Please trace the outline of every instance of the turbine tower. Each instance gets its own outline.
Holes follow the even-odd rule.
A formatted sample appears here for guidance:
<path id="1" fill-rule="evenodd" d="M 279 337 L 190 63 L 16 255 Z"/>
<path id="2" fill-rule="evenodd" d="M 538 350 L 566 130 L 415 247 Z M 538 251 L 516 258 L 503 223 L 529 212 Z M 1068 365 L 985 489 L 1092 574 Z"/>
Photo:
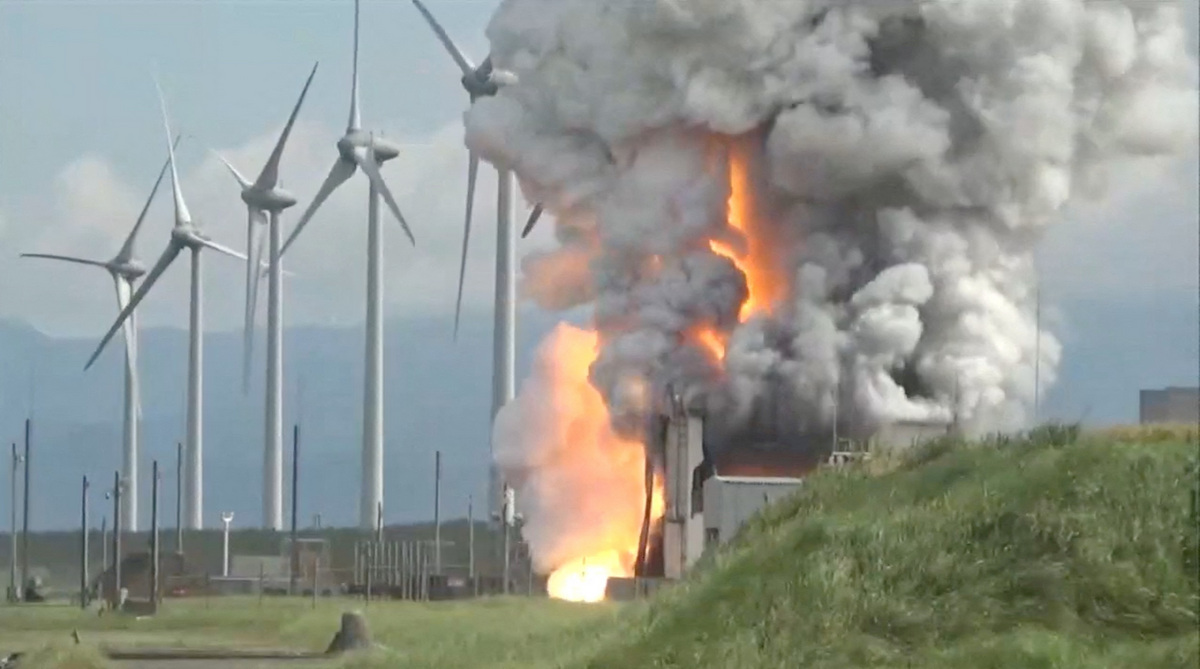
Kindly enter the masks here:
<path id="1" fill-rule="evenodd" d="M 138 531 L 138 464 L 139 456 L 138 419 L 141 412 L 137 365 L 137 336 L 136 317 L 131 315 L 124 325 L 125 357 L 122 476 L 126 484 L 121 499 L 121 526 L 132 532 Z M 104 268 L 115 282 L 118 310 L 123 310 L 129 304 L 134 282 L 146 273 L 145 267 L 136 257 L 136 240 L 150 205 L 153 200 L 169 166 L 169 159 L 164 163 L 148 198 L 135 223 L 117 254 L 107 262 L 63 255 L 39 253 L 22 253 L 21 257 L 51 259 Z M 177 134 L 174 143 L 177 147 L 180 138 Z"/>
<path id="2" fill-rule="evenodd" d="M 160 277 L 183 250 L 188 249 L 191 253 L 191 264 L 186 447 L 187 458 L 184 497 L 184 522 L 189 529 L 200 529 L 203 523 L 202 512 L 202 332 L 202 276 L 201 253 L 204 247 L 247 262 L 247 257 L 208 238 L 192 219 L 180 187 L 166 106 L 158 80 L 154 81 L 158 95 L 169 147 L 169 157 L 175 221 L 167 247 L 100 342 L 85 366 L 85 370 L 90 368 L 113 336 L 123 325 Z"/>
<path id="3" fill-rule="evenodd" d="M 248 180 L 230 163 L 218 154 L 241 187 L 241 198 L 248 208 L 247 256 L 255 256 L 254 234 L 263 218 L 267 219 L 269 247 L 268 280 L 268 323 L 263 482 L 263 528 L 278 531 L 283 530 L 283 480 L 282 457 L 283 448 L 282 399 L 282 338 L 281 267 L 278 261 L 281 240 L 280 213 L 298 202 L 293 195 L 279 187 L 279 166 L 283 150 L 317 68 L 315 63 L 285 126 L 267 162 L 254 183 Z M 246 305 L 244 332 L 243 385 L 248 383 L 259 272 L 254 270 L 257 263 L 247 263 Z M 263 246 L 259 243 L 257 248 L 260 255 Z"/>
<path id="4" fill-rule="evenodd" d="M 336 188 L 346 181 L 360 168 L 369 180 L 367 272 L 366 339 L 364 382 L 362 481 L 360 505 L 360 526 L 368 530 L 375 527 L 383 496 L 383 363 L 382 319 L 383 232 L 379 219 L 379 199 L 381 195 L 410 241 L 415 245 L 415 240 L 380 172 L 380 164 L 399 155 L 400 147 L 362 129 L 359 107 L 358 86 L 359 1 L 355 0 L 355 9 L 352 84 L 349 118 L 345 134 L 335 143 L 339 155 L 325 181 L 281 248 L 280 255 L 286 252 L 320 206 Z"/>
<path id="5" fill-rule="evenodd" d="M 514 184 L 512 171 L 497 168 L 498 184 L 498 198 L 493 339 L 493 363 L 491 416 L 493 420 L 500 409 L 512 399 L 515 393 L 515 245 L 512 222 L 514 203 Z M 462 72 L 461 82 L 472 105 L 478 98 L 495 96 L 501 87 L 518 83 L 516 75 L 507 71 L 494 69 L 490 54 L 477 68 L 453 41 L 421 0 L 411 0 Z M 455 339 L 459 328 L 464 281 L 479 157 L 473 150 L 469 154 L 465 223 L 455 310 L 454 333 Z M 499 511 L 502 495 L 498 469 L 489 457 L 489 510 L 493 515 Z M 540 217 L 543 208 L 540 203 L 535 205 L 521 237 L 526 236 Z"/>

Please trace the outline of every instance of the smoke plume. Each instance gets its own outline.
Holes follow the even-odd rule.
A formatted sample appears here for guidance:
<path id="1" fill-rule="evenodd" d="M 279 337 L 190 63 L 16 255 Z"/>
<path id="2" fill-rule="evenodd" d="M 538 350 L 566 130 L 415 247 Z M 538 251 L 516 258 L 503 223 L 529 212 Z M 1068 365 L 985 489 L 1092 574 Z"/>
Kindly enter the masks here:
<path id="1" fill-rule="evenodd" d="M 626 435 L 641 427 L 646 395 L 629 388 L 675 382 L 702 392 L 713 415 L 728 423 L 752 421 L 769 399 L 778 433 L 803 434 L 828 430 L 835 414 L 844 430 L 865 434 L 888 420 L 953 418 L 971 432 L 1026 425 L 1037 389 L 1052 385 L 1062 349 L 1052 334 L 1037 329 L 1034 247 L 1075 198 L 1102 198 L 1113 166 L 1167 155 L 1196 143 L 1196 64 L 1188 53 L 1179 4 L 1130 0 L 504 0 L 487 29 L 495 64 L 518 73 L 520 83 L 474 105 L 466 115 L 467 143 L 495 165 L 515 170 L 525 195 L 554 213 L 560 247 L 525 263 L 526 294 L 550 309 L 593 303 L 600 346 L 588 378 L 606 403 L 615 430 Z M 519 427 L 496 432 L 497 449 L 508 453 L 546 449 L 547 426 L 527 408 Z M 529 491 L 558 491 L 537 505 L 543 518 L 570 511 L 572 487 L 540 486 Z M 734 225 L 728 209 L 741 178 L 750 224 Z M 549 401 L 535 377 L 512 408 Z M 714 333 L 723 351 L 708 353 L 698 333 Z"/>

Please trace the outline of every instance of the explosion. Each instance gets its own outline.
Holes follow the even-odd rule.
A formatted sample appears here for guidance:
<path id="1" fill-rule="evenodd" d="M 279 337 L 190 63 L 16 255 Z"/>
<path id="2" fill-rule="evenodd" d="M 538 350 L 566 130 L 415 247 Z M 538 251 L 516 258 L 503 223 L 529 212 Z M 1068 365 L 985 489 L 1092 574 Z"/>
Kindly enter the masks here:
<path id="1" fill-rule="evenodd" d="M 1188 53 L 1178 2 L 1063 0 L 742 0 L 504 0 L 487 28 L 494 63 L 518 74 L 520 82 L 474 104 L 466 115 L 467 144 L 492 164 L 515 171 L 525 194 L 554 214 L 558 245 L 523 261 L 523 293 L 544 309 L 592 308 L 590 330 L 561 326 L 547 339 L 516 400 L 500 412 L 493 437 L 497 462 L 522 504 L 525 537 L 555 596 L 590 601 L 601 598 L 607 577 L 633 573 L 645 498 L 645 425 L 667 383 L 701 397 L 707 409 L 705 445 L 717 451 L 753 433 L 782 448 L 814 448 L 802 437 L 831 431 L 862 438 L 892 420 L 953 420 L 969 434 L 1025 426 L 1034 396 L 1053 383 L 1062 348 L 1036 321 L 1034 248 L 1074 200 L 1102 197 L 1113 169 L 1171 156 L 1197 140 L 1196 63 Z"/>

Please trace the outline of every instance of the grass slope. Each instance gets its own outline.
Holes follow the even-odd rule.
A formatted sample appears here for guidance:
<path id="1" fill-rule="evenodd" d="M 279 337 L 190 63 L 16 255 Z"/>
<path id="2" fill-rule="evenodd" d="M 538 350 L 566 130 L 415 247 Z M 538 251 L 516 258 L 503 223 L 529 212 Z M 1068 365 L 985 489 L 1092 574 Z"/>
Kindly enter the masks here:
<path id="1" fill-rule="evenodd" d="M 795 498 L 768 511 L 747 527 L 741 538 L 691 581 L 665 593 L 625 626 L 624 637 L 582 665 L 592 669 L 616 667 L 725 667 L 741 669 L 867 667 L 1106 668 L 1200 667 L 1198 529 L 1191 502 L 1196 485 L 1197 446 L 1165 433 L 1162 443 L 1132 443 L 1107 436 L 1076 439 L 1073 430 L 1044 429 L 1026 438 L 979 445 L 934 444 L 914 454 L 889 473 L 872 477 L 863 472 L 822 472 Z"/>

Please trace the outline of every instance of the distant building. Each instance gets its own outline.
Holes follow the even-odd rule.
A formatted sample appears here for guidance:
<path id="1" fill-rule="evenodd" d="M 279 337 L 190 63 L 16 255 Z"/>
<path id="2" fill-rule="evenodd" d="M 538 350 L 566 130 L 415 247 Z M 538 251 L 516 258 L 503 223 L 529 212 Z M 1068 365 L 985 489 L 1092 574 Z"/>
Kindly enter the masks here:
<path id="1" fill-rule="evenodd" d="M 1200 387 L 1169 387 L 1159 390 L 1140 390 L 1139 419 L 1141 424 L 1170 423 L 1180 423 L 1195 424 L 1200 423 Z"/>

